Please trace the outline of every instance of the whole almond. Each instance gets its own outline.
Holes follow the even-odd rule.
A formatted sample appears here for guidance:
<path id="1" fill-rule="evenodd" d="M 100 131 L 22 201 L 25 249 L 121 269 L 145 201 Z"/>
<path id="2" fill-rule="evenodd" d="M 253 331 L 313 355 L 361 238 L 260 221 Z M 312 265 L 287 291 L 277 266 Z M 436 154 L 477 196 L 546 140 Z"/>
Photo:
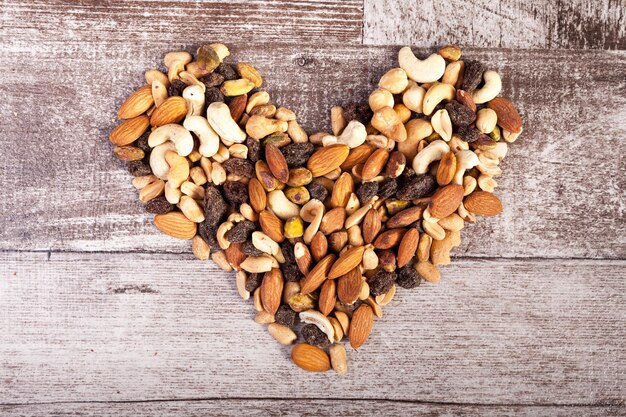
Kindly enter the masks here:
<path id="1" fill-rule="evenodd" d="M 330 203 L 332 208 L 339 207 L 346 207 L 351 194 L 354 190 L 354 181 L 352 176 L 349 172 L 344 172 L 337 180 L 334 185 L 331 197 Z"/>
<path id="2" fill-rule="evenodd" d="M 451 151 L 444 155 L 444 156 L 440 161 L 436 176 L 436 178 L 438 185 L 443 186 L 448 185 L 452 180 L 456 172 L 457 161 L 453 151 Z"/>
<path id="3" fill-rule="evenodd" d="M 502 212 L 502 205 L 499 199 L 494 194 L 484 191 L 476 191 L 466 197 L 463 203 L 465 208 L 471 213 L 482 216 L 495 216 Z"/>
<path id="4" fill-rule="evenodd" d="M 307 163 L 307 167 L 311 172 L 314 178 L 328 174 L 342 165 L 349 155 L 350 149 L 347 145 L 340 144 L 336 144 L 317 149 L 317 150 L 312 154 Z"/>
<path id="5" fill-rule="evenodd" d="M 307 371 L 314 372 L 324 372 L 330 370 L 331 366 L 329 357 L 324 350 L 306 343 L 302 343 L 295 345 L 291 352 L 291 357 L 294 363 L 299 367 Z"/>
<path id="6" fill-rule="evenodd" d="M 389 158 L 389 152 L 385 149 L 376 149 L 370 156 L 365 163 L 362 170 L 362 181 L 370 181 L 375 177 L 380 174 L 386 163 Z"/>
<path id="7" fill-rule="evenodd" d="M 270 170 L 276 179 L 284 183 L 288 182 L 289 176 L 289 169 L 285 158 L 281 151 L 273 144 L 270 143 L 265 146 L 265 155 L 266 161 Z"/>
<path id="8" fill-rule="evenodd" d="M 355 166 L 359 164 L 363 164 L 376 149 L 373 145 L 367 144 L 363 144 L 351 149 L 347 158 L 340 166 L 343 171 L 349 171 Z"/>
<path id="9" fill-rule="evenodd" d="M 397 261 L 397 267 L 400 268 L 406 265 L 416 254 L 417 247 L 419 242 L 419 233 L 417 229 L 411 227 L 404 235 L 401 241 L 400 245 L 398 249 L 396 263 Z"/>
<path id="10" fill-rule="evenodd" d="M 168 212 L 170 213 L 156 215 L 154 219 L 155 226 L 162 232 L 170 236 L 180 239 L 191 239 L 196 235 L 197 229 L 197 224 L 186 218 L 184 214 L 180 212 Z"/>
<path id="11" fill-rule="evenodd" d="M 463 186 L 454 184 L 451 184 L 438 189 L 434 194 L 429 205 L 429 210 L 432 217 L 439 218 L 444 218 L 456 211 L 463 200 L 464 192 Z"/>
<path id="12" fill-rule="evenodd" d="M 357 267 L 352 270 L 341 277 L 337 281 L 337 295 L 340 301 L 345 304 L 350 305 L 357 301 L 360 294 L 363 282 L 363 278 L 358 267 Z"/>
<path id="13" fill-rule="evenodd" d="M 253 209 L 258 213 L 266 209 L 267 203 L 267 195 L 262 185 L 256 178 L 251 178 L 248 184 L 248 191 L 249 195 L 250 203 Z"/>
<path id="14" fill-rule="evenodd" d="M 513 133 L 520 133 L 522 128 L 522 120 L 517 110 L 510 100 L 502 97 L 497 97 L 487 103 L 487 107 L 495 111 L 497 115 L 497 123 L 503 128 Z"/>
<path id="15" fill-rule="evenodd" d="M 328 278 L 331 279 L 337 278 L 348 273 L 350 271 L 357 267 L 362 261 L 365 248 L 364 246 L 357 246 L 349 249 L 340 255 L 339 259 L 334 263 L 328 274 Z"/>
<path id="16" fill-rule="evenodd" d="M 248 257 L 243 251 L 243 244 L 239 243 L 231 243 L 228 248 L 224 250 L 225 255 L 228 262 L 232 268 L 238 271 L 241 270 L 240 264 Z"/>
<path id="17" fill-rule="evenodd" d="M 124 146 L 133 142 L 141 136 L 145 132 L 149 125 L 149 118 L 145 115 L 141 115 L 124 121 L 109 133 L 109 140 L 114 144 L 118 146 Z"/>
<path id="18" fill-rule="evenodd" d="M 376 210 L 372 208 L 366 214 L 363 221 L 362 231 L 364 242 L 368 244 L 372 242 L 376 237 L 381 230 L 382 224 L 380 213 Z"/>
<path id="19" fill-rule="evenodd" d="M 389 249 L 400 244 L 401 240 L 405 233 L 405 229 L 399 228 L 388 230 L 380 234 L 377 238 L 374 243 L 374 247 L 377 249 Z"/>
<path id="20" fill-rule="evenodd" d="M 318 303 L 319 307 L 319 311 L 326 316 L 331 313 L 335 306 L 336 301 L 337 297 L 337 285 L 335 280 L 326 280 L 321 287 L 320 292 Z"/>
<path id="21" fill-rule="evenodd" d="M 294 254 L 298 268 L 304 276 L 309 273 L 312 265 L 313 260 L 309 248 L 302 242 L 297 242 L 294 246 Z"/>
<path id="22" fill-rule="evenodd" d="M 386 226 L 389 228 L 399 228 L 407 226 L 422 218 L 422 215 L 424 211 L 424 206 L 414 206 L 401 211 L 396 214 L 390 219 L 387 221 Z"/>
<path id="23" fill-rule="evenodd" d="M 137 90 L 127 98 L 118 110 L 118 117 L 122 119 L 130 119 L 138 116 L 146 112 L 153 106 L 154 102 L 151 85 L 145 85 Z"/>
<path id="24" fill-rule="evenodd" d="M 323 233 L 327 235 L 340 230 L 343 229 L 346 217 L 346 213 L 345 208 L 341 207 L 337 207 L 325 213 L 322 219 L 319 230 Z"/>
<path id="25" fill-rule="evenodd" d="M 361 304 L 354 312 L 351 320 L 349 332 L 349 341 L 352 348 L 357 349 L 369 338 L 373 325 L 373 310 L 368 304 Z"/>
<path id="26" fill-rule="evenodd" d="M 187 113 L 187 102 L 183 97 L 177 96 L 173 96 L 166 99 L 159 107 L 155 109 L 151 116 L 150 121 L 151 125 L 156 127 L 166 125 L 166 124 L 177 123 L 183 120 Z"/>
<path id="27" fill-rule="evenodd" d="M 273 240 L 278 243 L 282 242 L 284 239 L 283 228 L 283 224 L 281 220 L 275 215 L 271 212 L 267 210 L 264 210 L 259 213 L 259 221 L 262 231 L 269 237 Z"/>
<path id="28" fill-rule="evenodd" d="M 248 100 L 247 94 L 243 94 L 238 96 L 233 97 L 228 105 L 230 112 L 232 118 L 238 123 L 241 118 L 245 110 Z"/>
<path id="29" fill-rule="evenodd" d="M 261 286 L 261 300 L 265 310 L 274 315 L 280 306 L 284 282 L 281 270 L 277 268 L 272 268 L 272 270 L 265 273 Z"/>
<path id="30" fill-rule="evenodd" d="M 477 112 L 477 107 L 473 99 L 469 93 L 463 90 L 457 90 L 456 93 L 456 100 L 460 103 L 471 109 L 473 112 Z"/>
<path id="31" fill-rule="evenodd" d="M 316 262 L 323 258 L 327 254 L 328 250 L 328 241 L 326 237 L 323 233 L 318 231 L 313 237 L 310 244 L 311 253 L 313 257 Z"/>
<path id="32" fill-rule="evenodd" d="M 335 261 L 336 257 L 334 254 L 329 254 L 318 262 L 310 272 L 305 277 L 301 282 L 301 294 L 305 295 L 311 293 L 321 286 L 328 276 L 328 272 Z"/>

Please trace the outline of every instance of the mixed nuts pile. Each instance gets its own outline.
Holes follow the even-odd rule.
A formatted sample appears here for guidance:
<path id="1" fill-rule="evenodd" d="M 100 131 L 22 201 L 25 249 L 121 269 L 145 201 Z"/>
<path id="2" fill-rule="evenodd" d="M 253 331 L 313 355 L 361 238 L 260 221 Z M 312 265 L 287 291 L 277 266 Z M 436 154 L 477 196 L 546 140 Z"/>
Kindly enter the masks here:
<path id="1" fill-rule="evenodd" d="M 169 52 L 163 60 L 168 74 L 154 69 L 145 72 L 146 84 L 133 93 L 119 108 L 118 115 L 124 121 L 109 134 L 117 157 L 127 162 L 140 198 L 158 229 L 172 237 L 191 240 L 194 255 L 201 260 L 211 259 L 225 271 L 236 270 L 236 286 L 243 299 L 253 298 L 257 322 L 268 325 L 268 332 L 284 346 L 296 343 L 291 352 L 294 363 L 305 370 L 347 372 L 346 351 L 342 342 L 344 335 L 355 350 L 369 338 L 375 317 L 382 318 L 382 308 L 393 298 L 397 287 L 411 288 L 441 279 L 438 266 L 450 263 L 450 250 L 460 244 L 460 230 L 479 216 L 495 216 L 503 209 L 493 192 L 508 145 L 522 132 L 522 121 L 511 101 L 498 96 L 502 84 L 498 73 L 475 61 L 462 61 L 460 48 L 448 45 L 421 61 L 407 46 L 399 50 L 399 66 L 385 73 L 367 103 L 331 108 L 332 133 L 306 134 L 292 110 L 272 104 L 268 93 L 260 89 L 263 81 L 257 69 L 245 62 L 234 64 L 223 62 L 231 53 L 223 43 L 200 46 L 195 57 L 186 52 Z"/>

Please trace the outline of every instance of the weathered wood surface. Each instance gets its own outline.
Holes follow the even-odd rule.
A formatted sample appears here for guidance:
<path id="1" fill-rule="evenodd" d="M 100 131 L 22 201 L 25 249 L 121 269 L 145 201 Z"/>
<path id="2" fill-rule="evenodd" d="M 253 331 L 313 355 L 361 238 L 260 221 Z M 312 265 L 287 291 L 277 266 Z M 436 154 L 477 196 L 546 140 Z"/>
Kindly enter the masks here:
<path id="1" fill-rule="evenodd" d="M 363 43 L 377 45 L 406 44 L 427 47 L 452 43 L 475 47 L 572 49 L 626 49 L 626 0 L 580 0 L 558 1 L 534 0 L 482 0 L 472 1 L 454 0 L 443 2 L 432 0 L 419 1 L 407 0 L 364 0 Z"/>
<path id="2" fill-rule="evenodd" d="M 0 254 L 0 403 L 99 401 L 210 398 L 347 398 L 482 404 L 620 405 L 626 400 L 626 300 L 625 261 L 530 260 L 502 261 L 461 260 L 446 268 L 440 285 L 424 285 L 412 291 L 400 290 L 375 327 L 369 341 L 357 352 L 349 349 L 350 373 L 346 376 L 309 374 L 290 364 L 289 349 L 278 345 L 262 327 L 251 320 L 254 314 L 251 301 L 243 302 L 237 294 L 233 275 L 220 272 L 209 262 L 193 261 L 190 256 L 145 254 L 96 254 L 11 252 Z"/>
<path id="3" fill-rule="evenodd" d="M 335 400 L 323 399 L 313 400 L 297 399 L 283 400 L 229 399 L 221 400 L 212 399 L 196 401 L 171 401 L 124 403 L 94 403 L 0 406 L 0 414 L 6 417 L 55 416 L 113 416 L 117 417 L 162 416 L 181 417 L 211 415 L 239 417 L 244 416 L 257 417 L 274 417 L 319 416 L 328 415 L 354 417 L 381 415 L 439 417 L 450 416 L 517 417 L 521 416 L 572 417 L 624 417 L 625 409 L 618 406 L 595 406 L 583 407 L 561 406 L 492 406 L 470 405 L 422 404 L 391 401 L 369 400 Z"/>

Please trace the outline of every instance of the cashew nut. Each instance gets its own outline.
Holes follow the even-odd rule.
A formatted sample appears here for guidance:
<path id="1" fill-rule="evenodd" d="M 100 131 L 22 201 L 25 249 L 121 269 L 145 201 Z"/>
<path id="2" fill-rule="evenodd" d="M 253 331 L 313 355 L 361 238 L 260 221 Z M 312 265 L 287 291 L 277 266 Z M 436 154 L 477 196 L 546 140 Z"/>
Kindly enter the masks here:
<path id="1" fill-rule="evenodd" d="M 170 167 L 168 172 L 167 177 L 168 184 L 174 188 L 178 188 L 186 181 L 189 176 L 189 164 L 188 159 L 184 157 L 179 155 L 173 151 L 169 151 L 165 153 L 165 159 L 169 166 Z"/>
<path id="2" fill-rule="evenodd" d="M 168 88 L 170 85 L 169 79 L 168 78 L 165 74 L 160 71 L 156 69 L 154 69 L 146 71 L 145 76 L 146 82 L 151 85 L 155 80 L 159 81 Z"/>
<path id="3" fill-rule="evenodd" d="M 483 108 L 477 112 L 477 115 L 475 123 L 477 129 L 482 133 L 488 134 L 492 132 L 496 126 L 497 122 L 497 115 L 495 111 L 489 108 Z"/>
<path id="4" fill-rule="evenodd" d="M 268 104 L 270 99 L 269 93 L 265 91 L 258 91 L 250 96 L 245 109 L 246 113 L 250 113 L 256 106 Z"/>
<path id="5" fill-rule="evenodd" d="M 171 52 L 165 55 L 164 59 L 164 63 L 168 70 L 168 78 L 170 82 L 171 82 L 178 78 L 179 73 L 185 70 L 185 65 L 189 64 L 193 59 L 192 55 L 185 51 L 178 51 L 176 52 Z"/>
<path id="6" fill-rule="evenodd" d="M 409 47 L 404 47 L 399 50 L 398 58 L 400 67 L 405 70 L 409 78 L 419 83 L 429 83 L 439 80 L 445 72 L 446 63 L 443 57 L 437 54 L 432 54 L 424 60 L 419 60 L 413 53 Z"/>
<path id="7" fill-rule="evenodd" d="M 283 220 L 286 220 L 292 217 L 298 216 L 300 212 L 300 207 L 289 200 L 285 195 L 282 190 L 274 190 L 269 193 L 267 197 L 267 204 L 268 206 L 276 216 Z"/>
<path id="8" fill-rule="evenodd" d="M 337 139 L 337 143 L 348 145 L 350 148 L 354 148 L 363 144 L 367 136 L 366 127 L 358 121 L 354 120 L 349 122 L 345 129 L 344 129 L 342 133 Z"/>
<path id="9" fill-rule="evenodd" d="M 246 133 L 253 138 L 259 140 L 273 133 L 282 132 L 286 132 L 288 129 L 288 123 L 280 120 L 266 118 L 266 117 L 258 115 L 252 115 L 246 124 Z"/>
<path id="10" fill-rule="evenodd" d="M 204 93 L 201 87 L 197 85 L 190 85 L 183 90 L 183 97 L 187 102 L 188 111 L 187 113 L 187 117 L 192 116 L 197 116 L 202 115 L 203 107 L 204 109 L 205 97 Z"/>
<path id="11" fill-rule="evenodd" d="M 382 88 L 378 88 L 371 93 L 368 100 L 371 111 L 375 112 L 384 107 L 394 107 L 394 100 L 393 96 L 391 92 L 387 90 Z"/>
<path id="12" fill-rule="evenodd" d="M 496 181 L 490 176 L 483 174 L 482 174 L 478 177 L 477 181 L 478 185 L 482 191 L 493 192 L 497 186 L 498 185 Z"/>
<path id="13" fill-rule="evenodd" d="M 432 162 L 440 160 L 450 149 L 447 143 L 442 140 L 435 140 L 418 153 L 413 160 L 413 170 L 418 174 L 425 174 L 428 170 L 429 166 Z"/>
<path id="14" fill-rule="evenodd" d="M 169 151 L 174 151 L 177 149 L 172 141 L 168 141 L 153 148 L 150 154 L 150 166 L 153 173 L 155 175 L 159 178 L 165 180 L 169 171 L 169 165 L 165 159 L 165 154 Z"/>
<path id="15" fill-rule="evenodd" d="M 399 68 L 393 68 L 383 75 L 380 80 L 378 86 L 388 91 L 393 94 L 399 94 L 403 92 L 406 88 L 408 84 L 407 74 L 403 69 Z"/>
<path id="16" fill-rule="evenodd" d="M 475 90 L 472 94 L 473 101 L 477 104 L 482 104 L 487 102 L 495 98 L 500 93 L 502 86 L 500 75 L 495 71 L 489 70 L 484 72 L 483 77 L 485 82 L 482 88 Z"/>
<path id="17" fill-rule="evenodd" d="M 153 148 L 154 148 L 168 141 L 174 143 L 176 150 L 180 156 L 188 156 L 193 151 L 194 141 L 189 131 L 182 126 L 177 124 L 167 124 L 157 128 L 150 133 L 148 140 L 148 145 Z"/>
<path id="18" fill-rule="evenodd" d="M 463 179 L 465 171 L 474 167 L 479 164 L 479 160 L 477 155 L 473 151 L 469 150 L 463 150 L 455 154 L 457 161 L 457 167 L 455 175 L 451 183 L 458 185 L 463 185 Z"/>
<path id="19" fill-rule="evenodd" d="M 303 235 L 303 239 L 306 244 L 310 244 L 311 241 L 319 229 L 322 219 L 324 215 L 325 208 L 323 203 L 316 199 L 312 199 L 302 207 L 300 211 L 300 217 L 306 222 L 310 223 Z"/>
<path id="20" fill-rule="evenodd" d="M 166 198 L 167 201 L 171 204 L 178 204 L 182 195 L 182 193 L 180 189 L 174 186 L 168 182 L 166 182 L 165 185 L 164 194 Z"/>
<path id="21" fill-rule="evenodd" d="M 404 92 L 402 98 L 404 105 L 411 110 L 417 113 L 422 113 L 423 109 L 423 102 L 426 91 L 424 88 L 418 85 L 414 81 L 410 81 L 408 88 Z"/>
<path id="22" fill-rule="evenodd" d="M 422 108 L 425 115 L 431 115 L 435 108 L 440 102 L 444 100 L 449 101 L 454 99 L 456 94 L 456 90 L 453 86 L 449 84 L 439 83 L 434 83 L 428 90 L 425 94 Z"/>
<path id="23" fill-rule="evenodd" d="M 332 343 L 334 339 L 334 329 L 328 318 L 318 311 L 314 310 L 308 310 L 299 313 L 299 317 L 301 322 L 309 324 L 313 324 L 319 328 L 323 333 L 325 333 L 331 342 Z"/>
<path id="24" fill-rule="evenodd" d="M 198 136 L 200 143 L 198 150 L 202 156 L 211 157 L 215 155 L 219 149 L 220 141 L 218 134 L 212 129 L 207 120 L 201 116 L 188 116 L 183 123 L 184 128 L 191 132 L 195 133 Z"/>
<path id="25" fill-rule="evenodd" d="M 237 124 L 232 117 L 228 105 L 222 102 L 214 102 L 209 105 L 207 109 L 207 119 L 210 125 L 217 134 L 223 139 L 235 143 L 243 143 L 246 139 L 246 134 Z"/>
<path id="26" fill-rule="evenodd" d="M 155 105 L 155 107 L 159 107 L 168 97 L 168 93 L 167 88 L 160 80 L 156 79 L 151 82 L 152 94 Z"/>
<path id="27" fill-rule="evenodd" d="M 397 143 L 398 149 L 406 157 L 407 161 L 411 161 L 418 152 L 419 143 L 424 139 L 433 133 L 433 127 L 429 121 L 421 119 L 413 119 L 405 124 L 405 126 L 407 133 L 407 141 Z"/>
<path id="28" fill-rule="evenodd" d="M 446 109 L 440 109 L 432 116 L 431 121 L 432 126 L 434 131 L 440 135 L 442 139 L 447 142 L 451 140 L 452 134 L 452 125 L 451 120 L 448 113 Z"/>

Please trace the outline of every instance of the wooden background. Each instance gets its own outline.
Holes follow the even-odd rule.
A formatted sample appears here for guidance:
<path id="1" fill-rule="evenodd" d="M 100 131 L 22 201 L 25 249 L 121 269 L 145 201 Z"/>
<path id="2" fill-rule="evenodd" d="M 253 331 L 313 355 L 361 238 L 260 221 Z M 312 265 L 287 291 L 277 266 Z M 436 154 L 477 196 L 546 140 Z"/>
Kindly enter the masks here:
<path id="1" fill-rule="evenodd" d="M 176 1 L 146 0 L 122 1 L 0 0 L 0 416 L 60 415 L 323 415 L 477 415 L 626 416 L 626 160 L 626 1 L 614 0 L 553 2 L 545 0 L 409 1 L 374 0 Z M 365 346 L 349 353 L 350 373 L 345 377 L 306 374 L 291 364 L 287 349 L 279 346 L 253 319 L 252 306 L 238 298 L 233 277 L 191 257 L 189 244 L 159 234 L 143 211 L 124 166 L 112 156 L 107 134 L 115 124 L 115 111 L 126 95 L 143 82 L 143 70 L 159 65 L 165 52 L 181 48 L 191 50 L 208 40 L 229 43 L 236 58 L 254 63 L 262 72 L 274 100 L 297 111 L 308 131 L 327 128 L 330 105 L 364 99 L 381 74 L 396 63 L 397 48 L 408 43 L 426 51 L 449 41 L 463 45 L 465 56 L 482 60 L 503 73 L 505 94 L 517 103 L 525 119 L 525 132 L 506 158 L 498 192 L 506 212 L 464 230 L 463 243 L 439 285 L 425 285 L 413 291 L 399 291 Z"/>

